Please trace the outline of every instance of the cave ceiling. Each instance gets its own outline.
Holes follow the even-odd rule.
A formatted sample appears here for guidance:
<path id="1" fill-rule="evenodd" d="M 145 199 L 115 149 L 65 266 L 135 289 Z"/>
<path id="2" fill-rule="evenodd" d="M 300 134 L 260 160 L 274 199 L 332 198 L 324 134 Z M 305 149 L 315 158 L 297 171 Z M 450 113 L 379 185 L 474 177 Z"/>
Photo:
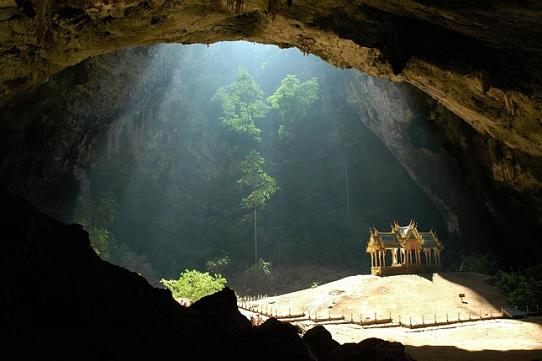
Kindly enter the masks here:
<path id="1" fill-rule="evenodd" d="M 410 83 L 437 100 L 480 132 L 505 143 L 509 147 L 536 157 L 542 155 L 542 5 L 539 1 L 510 1 L 358 0 L 294 0 L 290 7 L 287 0 L 247 0 L 243 1 L 197 0 L 100 1 L 88 0 L 34 1 L 28 0 L 1 0 L 0 5 L 0 91 L 2 102 L 9 102 L 21 93 L 36 88 L 54 74 L 87 58 L 122 48 L 163 43 L 211 43 L 226 40 L 245 40 L 297 48 L 307 53 L 312 53 L 337 66 L 357 69 L 371 75 Z"/>

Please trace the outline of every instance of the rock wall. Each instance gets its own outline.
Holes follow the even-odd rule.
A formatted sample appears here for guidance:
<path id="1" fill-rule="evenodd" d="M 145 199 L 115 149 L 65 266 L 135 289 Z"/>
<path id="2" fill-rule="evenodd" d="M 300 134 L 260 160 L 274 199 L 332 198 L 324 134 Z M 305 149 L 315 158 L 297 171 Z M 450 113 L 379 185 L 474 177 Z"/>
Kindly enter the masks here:
<path id="1" fill-rule="evenodd" d="M 85 170 L 92 162 L 97 140 L 113 120 L 120 117 L 125 109 L 131 107 L 134 100 L 143 104 L 154 95 L 153 82 L 141 83 L 141 74 L 152 64 L 157 52 L 151 48 L 138 48 L 91 59 L 74 67 L 67 69 L 36 90 L 18 98 L 13 102 L 2 107 L 2 119 L 0 123 L 0 182 L 12 192 L 21 195 L 30 200 L 43 211 L 59 219 L 70 219 L 74 208 L 75 197 L 86 177 Z"/>
<path id="2" fill-rule="evenodd" d="M 377 135 L 407 171 L 410 176 L 429 196 L 446 221 L 450 235 L 448 242 L 456 252 L 466 253 L 490 251 L 502 256 L 502 263 L 540 262 L 536 249 L 538 245 L 536 234 L 542 227 L 542 159 L 511 148 L 503 142 L 479 132 L 443 106 L 411 87 L 357 74 L 351 79 L 348 94 L 348 101 L 359 108 L 359 119 Z M 511 238 L 526 245 L 520 250 L 515 250 L 508 246 Z"/>

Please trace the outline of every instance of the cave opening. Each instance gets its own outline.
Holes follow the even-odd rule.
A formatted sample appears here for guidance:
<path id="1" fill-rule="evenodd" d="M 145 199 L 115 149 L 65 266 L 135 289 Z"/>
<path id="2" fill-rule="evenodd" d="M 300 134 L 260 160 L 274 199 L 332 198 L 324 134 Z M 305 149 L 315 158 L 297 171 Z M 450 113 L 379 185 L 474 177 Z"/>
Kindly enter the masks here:
<path id="1" fill-rule="evenodd" d="M 85 226 L 95 250 L 103 258 L 144 275 L 151 283 L 159 285 L 158 280 L 175 278 L 186 269 L 222 274 L 240 295 L 284 293 L 331 281 L 344 276 L 371 272 L 369 258 L 363 250 L 370 226 L 386 228 L 395 220 L 406 223 L 415 218 L 423 228 L 435 228 L 445 243 L 449 231 L 441 212 L 370 127 L 381 113 L 391 113 L 409 123 L 415 118 L 417 133 L 407 137 L 417 149 L 437 149 L 440 136 L 431 127 L 424 107 L 409 87 L 397 93 L 402 88 L 385 81 L 378 87 L 371 78 L 356 71 L 338 69 L 311 55 L 307 56 L 296 50 L 243 42 L 227 42 L 210 45 L 164 45 L 127 51 L 121 64 L 145 54 L 146 66 L 133 75 L 126 65 L 114 65 L 110 72 L 125 72 L 137 78 L 131 87 L 130 96 L 97 137 L 89 166 L 78 173 L 80 187 L 75 210 L 64 215 Z M 274 183 L 264 190 L 240 180 L 256 176 L 242 171 L 243 167 L 256 168 Z M 387 91 L 383 104 L 374 99 L 382 88 Z M 114 91 L 115 85 L 106 79 L 97 81 Z M 256 206 L 245 204 L 267 192 Z M 91 106 L 100 110 L 106 98 L 101 98 Z M 364 93 L 356 92 L 359 82 L 369 87 Z"/>

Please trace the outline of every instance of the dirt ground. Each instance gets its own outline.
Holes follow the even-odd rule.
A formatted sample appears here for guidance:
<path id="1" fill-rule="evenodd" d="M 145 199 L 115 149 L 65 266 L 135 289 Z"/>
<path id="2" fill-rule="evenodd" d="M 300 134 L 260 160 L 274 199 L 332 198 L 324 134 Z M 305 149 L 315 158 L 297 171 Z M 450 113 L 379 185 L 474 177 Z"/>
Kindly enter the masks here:
<path id="1" fill-rule="evenodd" d="M 324 325 L 338 342 L 357 342 L 370 336 L 403 343 L 411 355 L 419 360 L 542 360 L 542 317 L 530 317 L 522 320 L 500 319 L 469 322 L 437 327 L 412 329 L 396 326 L 397 320 L 401 317 L 401 322 L 417 324 L 424 322 L 440 321 L 456 319 L 478 318 L 499 315 L 501 308 L 506 306 L 503 294 L 496 288 L 487 283 L 488 277 L 481 274 L 460 272 L 436 274 L 424 276 L 404 275 L 385 277 L 362 275 L 348 277 L 313 288 L 265 299 L 255 302 L 261 310 L 280 315 L 304 313 L 319 318 L 342 316 L 348 319 L 369 321 L 375 318 L 375 312 L 378 319 L 392 317 L 394 325 L 390 327 L 363 326 L 352 324 L 330 324 Z M 312 321 L 304 321 L 305 326 L 311 327 Z"/>

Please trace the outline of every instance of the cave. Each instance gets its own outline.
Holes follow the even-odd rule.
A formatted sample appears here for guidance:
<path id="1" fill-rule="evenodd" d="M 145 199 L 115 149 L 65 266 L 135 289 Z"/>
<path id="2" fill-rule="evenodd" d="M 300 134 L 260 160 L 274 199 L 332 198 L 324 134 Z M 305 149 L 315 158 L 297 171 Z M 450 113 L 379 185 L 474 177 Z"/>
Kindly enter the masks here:
<path id="1" fill-rule="evenodd" d="M 184 71 L 197 74 L 207 52 L 231 46 L 248 47 L 263 43 L 275 52 L 287 51 L 299 58 L 321 59 L 342 73 L 343 80 L 324 87 L 344 100 L 344 112 L 360 127 L 347 130 L 374 148 L 379 160 L 398 170 L 397 177 L 406 179 L 403 191 L 420 200 L 419 218 L 431 212 L 428 225 L 438 226 L 448 253 L 443 265 L 451 272 L 481 260 L 500 270 L 538 276 L 533 270 L 542 263 L 539 243 L 542 221 L 542 5 L 535 1 L 375 1 L 240 0 L 56 1 L 11 0 L 0 6 L 2 43 L 0 54 L 1 161 L 0 165 L 2 265 L 2 320 L 7 334 L 5 354 L 37 359 L 125 359 L 139 357 L 162 359 L 177 357 L 204 359 L 228 358 L 245 359 L 410 359 L 402 344 L 372 338 L 338 347 L 320 327 L 306 332 L 272 318 L 256 328 L 237 310 L 236 294 L 228 287 L 187 307 L 178 304 L 167 289 L 98 255 L 89 225 L 78 225 L 82 196 L 113 182 L 125 169 L 119 166 L 144 159 L 145 138 L 157 126 L 155 121 L 173 87 L 197 94 L 197 84 L 186 88 Z M 455 358 L 520 359 L 541 357 L 534 350 L 491 351 L 483 352 L 456 350 Z M 360 239 L 379 215 L 353 213 Z M 134 239 L 138 224 L 127 222 L 115 231 Z M 365 263 L 341 271 L 362 273 L 367 264 L 360 240 L 358 253 Z M 190 103 L 185 101 L 177 113 L 189 114 Z M 163 248 L 157 260 L 175 251 Z M 344 254 L 351 254 L 356 245 L 344 246 Z M 322 258 L 330 258 L 330 248 L 320 252 Z M 114 169 L 108 178 L 103 176 L 107 167 Z M 195 260 L 203 247 L 187 258 Z M 433 352 L 449 352 L 435 345 Z M 394 195 L 399 186 L 384 191 Z M 215 232 L 227 231 L 217 224 Z M 409 348 L 416 355 L 416 345 Z"/>

